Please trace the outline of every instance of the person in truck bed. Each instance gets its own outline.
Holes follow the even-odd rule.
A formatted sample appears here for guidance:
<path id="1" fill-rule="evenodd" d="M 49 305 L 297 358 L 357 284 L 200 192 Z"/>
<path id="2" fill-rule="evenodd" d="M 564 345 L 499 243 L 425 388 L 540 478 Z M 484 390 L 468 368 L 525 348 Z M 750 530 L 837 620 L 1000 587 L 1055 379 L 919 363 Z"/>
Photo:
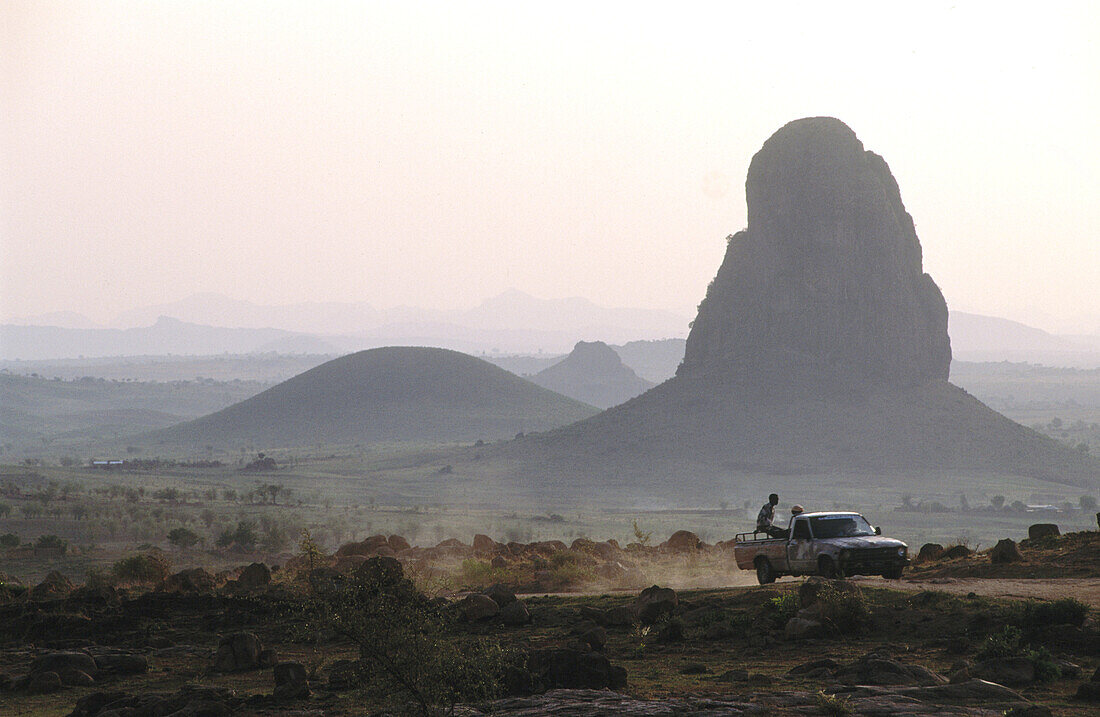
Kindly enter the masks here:
<path id="1" fill-rule="evenodd" d="M 763 505 L 758 514 L 755 532 L 762 532 L 773 538 L 787 538 L 787 530 L 773 525 L 775 508 L 779 501 L 778 495 L 774 493 L 769 495 L 768 502 Z"/>

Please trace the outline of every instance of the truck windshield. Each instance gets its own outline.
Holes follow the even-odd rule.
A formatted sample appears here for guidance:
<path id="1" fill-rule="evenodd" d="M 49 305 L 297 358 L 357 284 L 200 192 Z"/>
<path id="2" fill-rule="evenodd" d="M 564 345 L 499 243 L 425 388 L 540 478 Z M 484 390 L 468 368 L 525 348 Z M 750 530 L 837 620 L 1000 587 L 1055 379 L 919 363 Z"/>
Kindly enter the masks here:
<path id="1" fill-rule="evenodd" d="M 830 538 L 864 536 L 874 535 L 874 530 L 866 520 L 861 515 L 830 515 L 812 517 L 811 521 L 814 538 Z"/>

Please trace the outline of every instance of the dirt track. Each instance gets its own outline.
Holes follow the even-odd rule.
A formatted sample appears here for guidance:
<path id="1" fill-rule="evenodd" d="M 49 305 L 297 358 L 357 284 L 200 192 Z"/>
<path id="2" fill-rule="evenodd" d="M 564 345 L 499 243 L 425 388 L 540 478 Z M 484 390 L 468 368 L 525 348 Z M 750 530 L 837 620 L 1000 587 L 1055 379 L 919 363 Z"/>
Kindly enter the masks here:
<path id="1" fill-rule="evenodd" d="M 903 579 L 899 581 L 890 581 L 878 578 L 855 578 L 856 582 L 871 587 L 883 587 L 914 591 L 930 590 L 966 594 L 972 592 L 982 596 L 1018 599 L 1036 598 L 1045 599 L 1055 599 L 1072 597 L 1100 609 L 1100 578 L 1016 579 L 994 578 L 953 578 Z M 745 581 L 738 580 L 736 585 L 755 584 L 755 577 L 750 574 L 744 577 L 752 579 Z M 779 582 L 797 581 L 801 579 L 787 578 Z"/>

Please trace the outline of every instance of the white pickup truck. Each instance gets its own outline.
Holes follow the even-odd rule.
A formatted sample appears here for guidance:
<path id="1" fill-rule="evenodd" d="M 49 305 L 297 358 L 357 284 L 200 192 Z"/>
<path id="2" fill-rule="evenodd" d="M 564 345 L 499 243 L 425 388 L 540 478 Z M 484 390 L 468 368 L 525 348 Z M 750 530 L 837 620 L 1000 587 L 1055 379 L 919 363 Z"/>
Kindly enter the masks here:
<path id="1" fill-rule="evenodd" d="M 742 570 L 756 569 L 759 584 L 769 584 L 782 575 L 819 575 L 830 578 L 857 575 L 879 575 L 891 579 L 899 579 L 909 562 L 907 545 L 899 540 L 881 537 L 881 528 L 873 528 L 861 514 L 852 512 L 813 512 L 792 517 L 786 538 L 771 538 L 762 533 L 743 533 L 736 536 L 734 550 L 736 562 Z"/>

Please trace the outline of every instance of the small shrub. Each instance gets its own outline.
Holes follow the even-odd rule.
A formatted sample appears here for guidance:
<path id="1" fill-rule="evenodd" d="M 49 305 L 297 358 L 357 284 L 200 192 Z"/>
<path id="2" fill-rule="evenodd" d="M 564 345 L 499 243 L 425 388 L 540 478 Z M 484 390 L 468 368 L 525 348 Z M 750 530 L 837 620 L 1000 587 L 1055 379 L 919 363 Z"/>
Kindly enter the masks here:
<path id="1" fill-rule="evenodd" d="M 1066 624 L 1077 626 L 1082 625 L 1091 609 L 1089 605 L 1073 598 L 1065 598 L 1054 601 L 1029 600 L 1022 606 L 1022 610 L 1019 620 L 1020 626 L 1028 630 L 1044 626 Z"/>
<path id="2" fill-rule="evenodd" d="M 836 717 L 847 717 L 855 714 L 854 711 L 847 698 L 841 698 L 835 695 L 830 695 L 821 690 L 816 693 L 815 699 L 817 704 L 824 714 Z"/>
<path id="3" fill-rule="evenodd" d="M 1020 654 L 1020 645 L 1022 634 L 1020 629 L 1012 625 L 1005 625 L 1001 631 L 988 636 L 976 652 L 975 657 L 978 661 L 1015 656 Z"/>
<path id="4" fill-rule="evenodd" d="M 551 568 L 551 582 L 559 589 L 567 588 L 590 582 L 595 579 L 594 573 L 586 567 L 579 565 L 574 562 L 570 562 Z"/>
<path id="5" fill-rule="evenodd" d="M 15 533 L 7 533 L 0 536 L 0 548 L 16 548 L 20 543 L 20 539 Z"/>
<path id="6" fill-rule="evenodd" d="M 69 545 L 67 541 L 55 535 L 41 535 L 35 542 L 35 548 L 44 549 L 49 549 L 65 551 Z"/>
<path id="7" fill-rule="evenodd" d="M 1038 648 L 1025 651 L 1025 656 L 1032 662 L 1035 672 L 1035 680 L 1038 682 L 1047 682 L 1055 680 L 1062 676 L 1061 669 L 1055 661 L 1047 648 L 1041 646 Z"/>
<path id="8" fill-rule="evenodd" d="M 199 542 L 199 535 L 187 528 L 179 527 L 170 531 L 167 537 L 170 544 L 183 549 L 189 548 Z"/>
<path id="9" fill-rule="evenodd" d="M 801 608 L 801 603 L 799 594 L 794 592 L 789 592 L 770 599 L 770 605 L 773 612 L 773 618 L 776 623 L 780 625 L 785 625 L 787 621 L 794 617 Z"/>
<path id="10" fill-rule="evenodd" d="M 640 528 L 636 519 L 633 522 L 633 532 L 636 542 L 643 546 L 649 545 L 652 535 L 652 531 L 644 531 Z"/>
<path id="11" fill-rule="evenodd" d="M 842 633 L 849 633 L 858 632 L 869 620 L 870 612 L 865 599 L 861 592 L 842 592 L 831 585 L 827 585 L 818 594 L 816 606 L 820 617 L 824 624 L 829 625 Z"/>
<path id="12" fill-rule="evenodd" d="M 170 574 L 170 562 L 160 553 L 151 552 L 129 556 L 114 563 L 112 567 L 112 573 L 119 582 L 127 583 L 148 584 L 160 582 Z"/>

